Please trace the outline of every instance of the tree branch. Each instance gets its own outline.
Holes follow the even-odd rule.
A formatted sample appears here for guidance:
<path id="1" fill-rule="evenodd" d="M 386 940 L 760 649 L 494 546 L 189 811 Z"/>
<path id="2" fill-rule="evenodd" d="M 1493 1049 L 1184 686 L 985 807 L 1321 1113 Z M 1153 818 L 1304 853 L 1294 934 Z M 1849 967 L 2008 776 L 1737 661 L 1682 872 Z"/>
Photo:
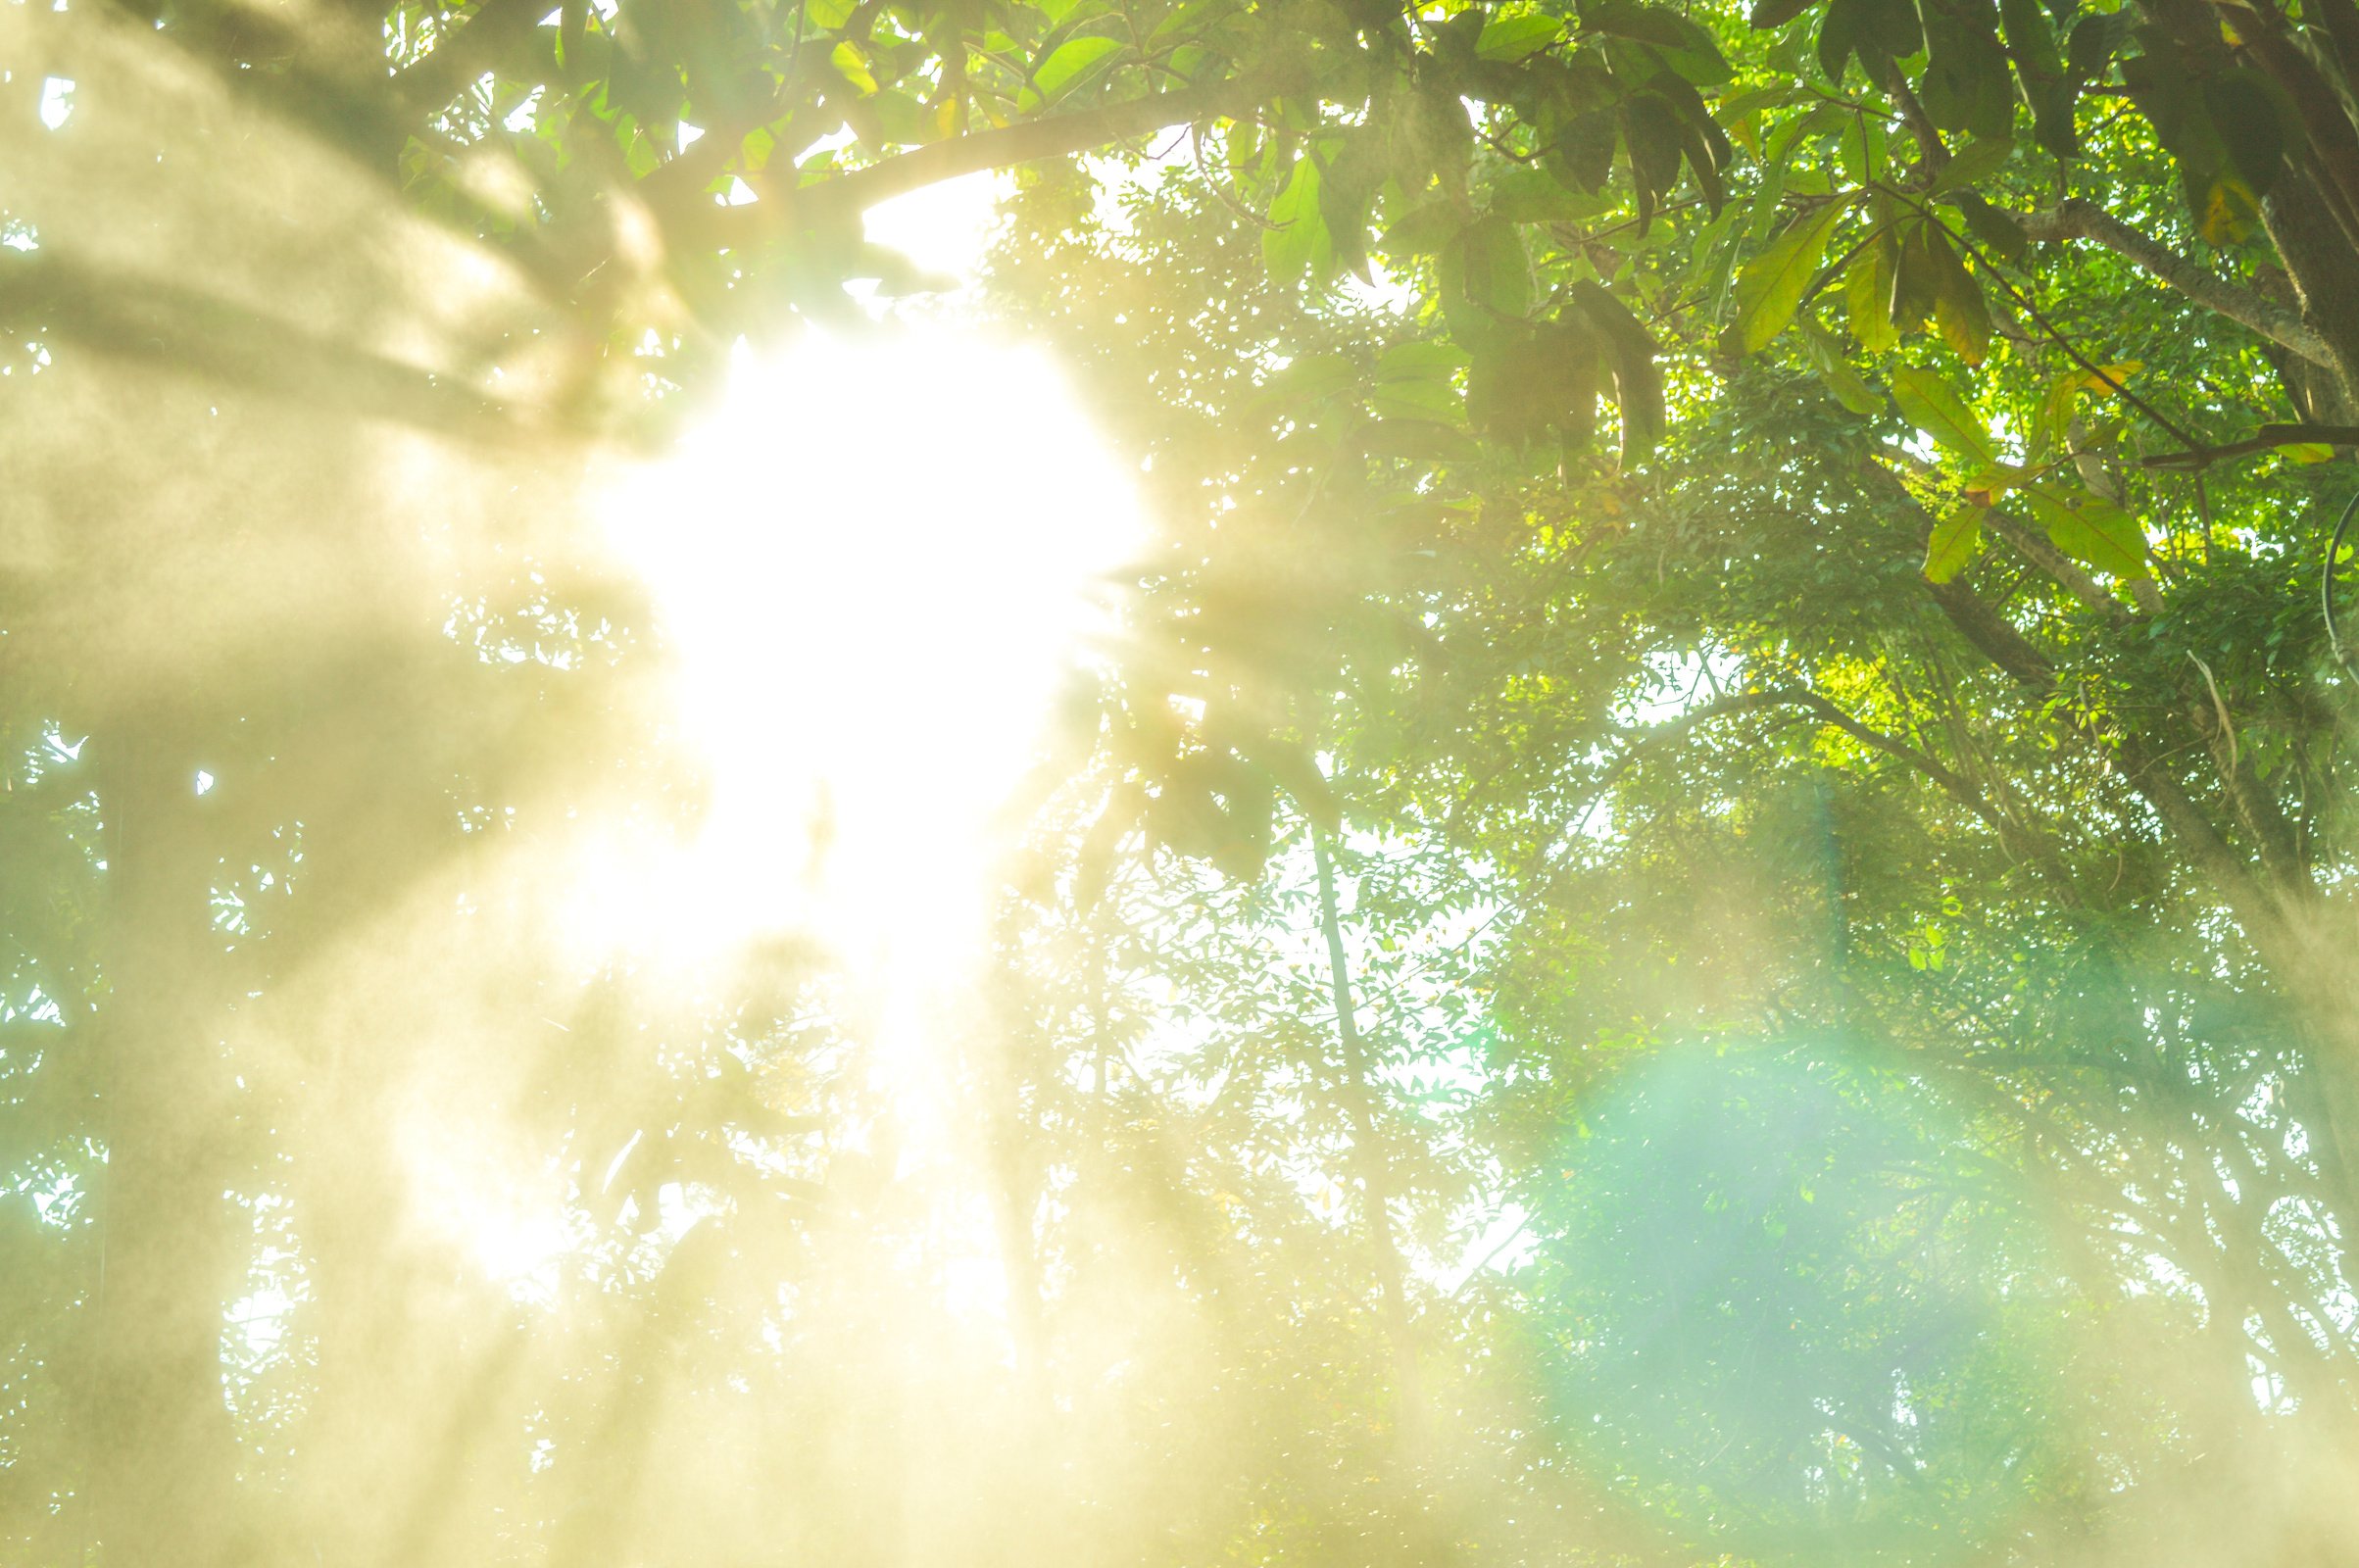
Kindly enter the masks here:
<path id="1" fill-rule="evenodd" d="M 2110 726 L 2125 780 L 2149 805 L 2191 860 L 2222 897 L 2255 945 L 2282 944 L 2287 928 L 2279 897 L 2161 765 L 2162 759 L 2125 726 Z M 2025 638 L 1969 589 L 1954 581 L 1927 586 L 1939 607 L 1970 644 L 2033 694 L 2053 690 L 2055 669 Z"/>
<path id="2" fill-rule="evenodd" d="M 2322 176 L 2322 191 L 2352 242 L 2359 245 L 2359 127 L 2355 127 L 2338 95 L 2316 67 L 2289 38 L 2280 34 L 2278 19 L 2240 6 L 2236 14 L 2247 49 L 2266 74 L 2289 96 Z"/>
<path id="3" fill-rule="evenodd" d="M 431 52 L 399 71 L 393 77 L 399 94 L 414 110 L 422 113 L 444 106 L 468 83 L 497 66 L 533 32 L 550 8 L 547 0 L 482 0 L 464 24 L 446 35 Z"/>
<path id="4" fill-rule="evenodd" d="M 2070 197 L 2052 209 L 2022 216 L 2019 220 L 2029 238 L 2055 243 L 2076 239 L 2092 241 L 2112 251 L 2208 310 L 2225 317 L 2320 367 L 2332 369 L 2336 367 L 2326 341 L 2292 311 L 2221 277 L 2191 260 L 2143 235 L 2089 201 Z"/>
<path id="5" fill-rule="evenodd" d="M 2004 833 L 2004 823 L 1995 808 L 1969 783 L 1938 761 L 1894 736 L 1866 725 L 1817 692 L 1804 687 L 1729 694 L 1638 733 L 1637 745 L 1679 737 L 1710 719 L 1778 707 L 1796 707 L 1866 745 L 1909 766 L 1944 790 L 1995 830 Z"/>
<path id="6" fill-rule="evenodd" d="M 1902 122 L 1920 148 L 1924 168 L 1928 174 L 1938 174 L 1948 163 L 1950 155 L 1918 97 L 1909 85 L 1906 76 L 1897 62 L 1888 63 L 1887 77 L 1883 84 L 1897 106 Z"/>
<path id="7" fill-rule="evenodd" d="M 2236 443 L 2151 455 L 2140 460 L 2141 466 L 2151 468 L 2200 469 L 2218 462 L 2290 445 L 2315 444 L 2337 446 L 2359 446 L 2359 426 L 2271 423 L 2263 425 L 2258 435 Z"/>
<path id="8" fill-rule="evenodd" d="M 797 194 L 843 205 L 844 210 L 859 212 L 917 189 L 975 172 L 1084 152 L 1234 110 L 1253 100 L 1264 84 L 1243 77 L 1201 83 L 1088 111 L 1041 119 L 946 139 L 887 159 Z"/>
<path id="9" fill-rule="evenodd" d="M 1984 523 L 2006 539 L 2019 552 L 2068 591 L 2086 607 L 2117 625 L 2132 619 L 2130 612 L 2080 565 L 2030 527 L 1995 505 L 1983 513 Z"/>
<path id="10" fill-rule="evenodd" d="M 1805 689 L 1784 694 L 1787 700 L 1800 706 L 1827 724 L 1841 730 L 1865 745 L 1898 760 L 1929 779 L 2003 836 L 2006 827 L 1998 811 L 1971 784 L 1930 757 L 1891 734 L 1869 727 L 1815 691 Z"/>

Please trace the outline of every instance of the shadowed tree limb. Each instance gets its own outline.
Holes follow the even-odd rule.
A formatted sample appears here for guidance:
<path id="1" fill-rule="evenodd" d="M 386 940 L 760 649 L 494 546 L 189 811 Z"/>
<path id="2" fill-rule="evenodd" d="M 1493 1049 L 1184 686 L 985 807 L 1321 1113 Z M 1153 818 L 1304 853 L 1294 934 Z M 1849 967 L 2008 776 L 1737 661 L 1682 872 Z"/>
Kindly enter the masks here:
<path id="1" fill-rule="evenodd" d="M 2318 366 L 2333 369 L 2335 363 L 2324 338 L 2302 321 L 2297 314 L 2229 280 L 2140 233 L 2087 200 L 2071 197 L 2051 209 L 2021 216 L 2018 220 L 2029 238 L 2055 243 L 2078 239 L 2092 241 L 2119 255 L 2202 307 L 2235 321 Z"/>
<path id="2" fill-rule="evenodd" d="M 552 0 L 483 0 L 462 24 L 446 34 L 432 51 L 394 74 L 394 84 L 402 100 L 415 112 L 426 113 L 444 106 L 469 82 L 509 61 L 553 7 Z"/>
<path id="3" fill-rule="evenodd" d="M 1275 83 L 1238 76 L 1197 84 L 1086 111 L 1026 122 L 940 141 L 886 159 L 814 188 L 827 200 L 858 212 L 921 188 L 970 173 L 1080 153 L 1208 117 L 1232 114 L 1270 90 Z"/>
<path id="4" fill-rule="evenodd" d="M 2149 468 L 2199 469 L 2221 461 L 2259 453 L 2291 445 L 2359 446 L 2359 426 L 2273 423 L 2263 425 L 2256 436 L 2237 442 L 2152 455 L 2140 460 L 2141 466 Z"/>

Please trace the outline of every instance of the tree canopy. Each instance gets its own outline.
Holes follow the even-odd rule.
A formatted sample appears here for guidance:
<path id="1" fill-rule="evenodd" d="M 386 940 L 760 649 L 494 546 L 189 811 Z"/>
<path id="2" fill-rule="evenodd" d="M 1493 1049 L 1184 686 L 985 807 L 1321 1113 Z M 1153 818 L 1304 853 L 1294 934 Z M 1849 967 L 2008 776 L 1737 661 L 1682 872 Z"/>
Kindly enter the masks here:
<path id="1" fill-rule="evenodd" d="M 1334 0 L 581 0 L 297 7 L 84 2 L 0 20 L 0 381 L 11 483 L 0 569 L 0 1562 L 49 1564 L 1071 1562 L 1750 1564 L 2338 1561 L 2353 1521 L 2359 1102 L 2348 454 L 2359 447 L 2359 11 L 2347 0 L 1762 0 L 1759 5 Z M 676 651 L 595 514 L 601 487 L 709 416 L 739 347 L 832 331 L 860 349 L 933 314 L 982 321 L 1061 364 L 1136 483 L 1153 534 L 1121 578 L 1117 620 L 1005 812 L 979 960 L 921 1009 L 824 938 L 686 938 L 623 868 L 696 833 L 709 793 L 665 684 Z M 959 295 L 863 226 L 887 201 L 989 172 L 1003 195 L 986 275 Z M 990 687 L 910 668 L 873 722 L 919 738 L 920 799 L 969 787 L 943 707 Z M 951 461 L 919 391 L 821 387 L 912 471 Z M 913 807 L 885 924 L 958 897 Z M 810 504 L 808 479 L 751 430 L 759 517 Z M 776 693 L 847 683 L 865 644 L 759 675 Z M 813 531 L 891 528 L 891 473 Z M 822 558 L 774 613 L 841 592 Z M 975 409 L 1034 393 L 983 377 L 954 393 Z M 764 698 L 738 721 L 812 745 Z"/>

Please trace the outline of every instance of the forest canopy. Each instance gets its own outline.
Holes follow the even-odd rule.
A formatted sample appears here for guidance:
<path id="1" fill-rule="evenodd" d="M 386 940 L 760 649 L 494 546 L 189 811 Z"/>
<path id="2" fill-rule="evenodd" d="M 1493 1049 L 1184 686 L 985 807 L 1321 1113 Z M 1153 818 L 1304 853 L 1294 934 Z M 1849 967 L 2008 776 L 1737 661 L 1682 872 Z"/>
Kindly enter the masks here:
<path id="1" fill-rule="evenodd" d="M 0 14 L 0 1561 L 111 1568 L 466 1564 L 2328 1564 L 2359 1528 L 2359 925 L 2352 801 L 2359 426 L 2359 8 L 2349 0 L 487 0 L 466 7 L 59 0 Z M 886 215 L 950 189 L 992 203 L 988 254 L 962 275 L 885 242 Z"/>

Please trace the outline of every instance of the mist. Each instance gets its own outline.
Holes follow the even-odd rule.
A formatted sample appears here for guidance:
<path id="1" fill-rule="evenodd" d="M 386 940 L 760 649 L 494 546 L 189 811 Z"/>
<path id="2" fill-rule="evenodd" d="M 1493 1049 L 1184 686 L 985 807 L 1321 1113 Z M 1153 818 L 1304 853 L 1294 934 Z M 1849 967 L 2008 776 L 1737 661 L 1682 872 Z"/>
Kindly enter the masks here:
<path id="1" fill-rule="evenodd" d="M 2150 853 L 2155 834 L 2123 807 L 2105 920 L 2051 920 L 2008 869 L 2046 852 L 2006 818 L 1972 886 L 1870 757 L 1738 752 L 1667 760 L 1747 666 L 1645 649 L 1666 617 L 1552 549 L 1580 529 L 1643 538 L 1656 587 L 1687 572 L 1665 491 L 1536 500 L 1571 459 L 1462 495 L 1319 400 L 1364 368 L 1346 339 L 1401 328 L 1403 285 L 1361 284 L 1322 316 L 1275 299 L 1261 279 L 1284 226 L 1222 216 L 1236 146 L 1117 164 L 1029 163 L 1003 181 L 992 257 L 946 280 L 825 224 L 835 149 L 880 133 L 839 112 L 743 173 L 807 163 L 803 184 L 698 168 L 692 222 L 645 169 L 687 169 L 706 130 L 583 90 L 562 112 L 636 117 L 611 168 L 534 141 L 564 86 L 520 92 L 494 56 L 474 75 L 418 85 L 456 22 L 424 7 L 0 10 L 0 1562 L 27 1565 L 2298 1563 L 2345 1560 L 2354 1450 L 2347 1198 L 2331 1149 L 2333 1030 L 2349 900 L 2276 950 L 2317 982 L 2287 987 Z M 1452 413 L 1463 366 L 1422 341 L 1358 356 L 1447 463 L 1473 449 Z M 647 6 L 515 15 L 531 49 L 661 51 Z M 2347 697 L 2324 672 L 2319 743 L 2347 738 Z M 883 70 L 889 47 L 826 57 L 845 83 Z M 1769 461 L 1706 434 L 1691 466 Z M 1336 441 L 1377 466 L 1303 478 Z"/>

